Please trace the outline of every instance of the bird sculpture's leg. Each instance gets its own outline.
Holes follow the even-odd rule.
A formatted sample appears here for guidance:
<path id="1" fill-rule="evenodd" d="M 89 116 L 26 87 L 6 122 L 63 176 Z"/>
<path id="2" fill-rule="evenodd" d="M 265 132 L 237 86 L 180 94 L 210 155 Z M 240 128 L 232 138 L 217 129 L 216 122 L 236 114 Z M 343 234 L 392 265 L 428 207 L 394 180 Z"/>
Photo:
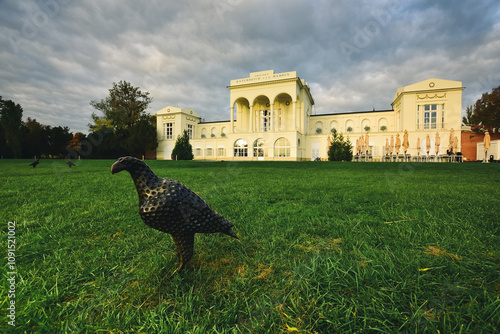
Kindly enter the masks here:
<path id="1" fill-rule="evenodd" d="M 185 234 L 180 234 L 176 235 L 172 234 L 172 237 L 177 249 L 178 253 L 181 258 L 180 264 L 174 273 L 175 273 L 183 269 L 187 262 L 191 259 L 193 255 L 194 241 L 194 233 L 187 233 Z"/>

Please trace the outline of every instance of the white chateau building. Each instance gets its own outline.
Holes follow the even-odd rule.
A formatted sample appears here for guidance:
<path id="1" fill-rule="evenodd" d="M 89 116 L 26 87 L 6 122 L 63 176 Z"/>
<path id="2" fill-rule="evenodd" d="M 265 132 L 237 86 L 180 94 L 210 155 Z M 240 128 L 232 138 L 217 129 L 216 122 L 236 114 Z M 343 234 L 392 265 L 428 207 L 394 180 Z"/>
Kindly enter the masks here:
<path id="1" fill-rule="evenodd" d="M 171 153 L 177 137 L 187 130 L 190 136 L 195 160 L 305 160 L 326 159 L 332 128 L 348 137 L 354 146 L 360 136 L 369 135 L 369 152 L 375 160 L 381 160 L 386 154 L 386 140 L 390 143 L 391 135 L 394 143 L 398 134 L 403 141 L 403 132 L 407 129 L 409 145 L 408 154 L 415 155 L 427 155 L 426 139 L 429 134 L 430 146 L 430 154 L 446 154 L 450 141 L 454 140 L 452 128 L 456 130 L 455 151 L 460 151 L 461 107 L 463 86 L 461 82 L 438 79 L 430 79 L 397 89 L 392 102 L 392 109 L 371 111 L 312 115 L 313 99 L 307 82 L 297 76 L 296 72 L 275 73 L 271 70 L 251 73 L 248 78 L 231 80 L 229 88 L 230 92 L 230 121 L 206 122 L 193 109 L 169 107 L 160 110 L 156 113 L 159 144 L 157 151 L 157 159 L 172 159 Z M 435 146 L 437 132 L 440 138 L 440 146 Z M 417 138 L 419 138 L 421 147 L 417 153 Z"/>

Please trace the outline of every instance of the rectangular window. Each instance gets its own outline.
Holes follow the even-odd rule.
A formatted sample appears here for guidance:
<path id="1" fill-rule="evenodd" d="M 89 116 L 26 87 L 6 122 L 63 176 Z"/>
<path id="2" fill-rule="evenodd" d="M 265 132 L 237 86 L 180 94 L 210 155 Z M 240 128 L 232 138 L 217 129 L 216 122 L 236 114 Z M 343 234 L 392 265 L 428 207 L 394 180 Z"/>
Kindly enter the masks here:
<path id="1" fill-rule="evenodd" d="M 225 155 L 224 148 L 218 148 L 217 152 L 218 156 L 223 156 Z"/>
<path id="2" fill-rule="evenodd" d="M 248 155 L 248 148 L 235 148 L 234 151 L 234 156 L 237 157 L 247 157 Z"/>
<path id="3" fill-rule="evenodd" d="M 416 128 L 419 129 L 420 119 L 420 114 L 418 110 L 417 115 L 417 121 Z"/>
<path id="4" fill-rule="evenodd" d="M 432 113 L 431 111 L 431 129 L 436 129 L 437 127 L 437 112 L 433 111 Z"/>
<path id="5" fill-rule="evenodd" d="M 260 113 L 260 122 L 261 132 L 266 132 L 270 130 L 269 128 L 270 124 L 270 114 L 268 110 L 261 110 Z"/>
<path id="6" fill-rule="evenodd" d="M 211 157 L 213 152 L 212 148 L 207 148 L 206 151 L 206 155 L 207 157 Z"/>
<path id="7" fill-rule="evenodd" d="M 195 152 L 195 156 L 200 157 L 201 155 L 201 149 L 200 147 L 196 147 Z"/>
<path id="8" fill-rule="evenodd" d="M 192 139 L 193 137 L 193 125 L 188 124 L 188 131 L 189 139 Z"/>
<path id="9" fill-rule="evenodd" d="M 163 135 L 164 139 L 172 139 L 173 137 L 173 123 L 164 123 L 163 131 Z"/>
<path id="10" fill-rule="evenodd" d="M 436 129 L 437 127 L 437 105 L 433 104 L 435 105 L 425 105 L 424 108 L 424 129 Z"/>
<path id="11" fill-rule="evenodd" d="M 284 130 L 282 128 L 282 112 L 281 108 L 279 108 L 278 113 L 278 130 L 280 131 Z"/>

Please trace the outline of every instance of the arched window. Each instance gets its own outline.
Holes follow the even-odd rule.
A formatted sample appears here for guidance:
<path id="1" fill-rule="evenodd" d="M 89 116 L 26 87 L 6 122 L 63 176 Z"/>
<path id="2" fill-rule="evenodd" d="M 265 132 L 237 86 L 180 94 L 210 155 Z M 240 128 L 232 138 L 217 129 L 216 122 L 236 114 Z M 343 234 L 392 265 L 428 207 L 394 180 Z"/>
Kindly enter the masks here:
<path id="1" fill-rule="evenodd" d="M 361 126 L 362 130 L 367 131 L 369 131 L 371 129 L 369 120 L 367 119 L 363 119 Z"/>
<path id="2" fill-rule="evenodd" d="M 290 143 L 288 139 L 284 138 L 279 138 L 275 143 L 274 152 L 274 156 L 277 157 L 290 157 Z"/>
<path id="3" fill-rule="evenodd" d="M 378 123 L 378 127 L 380 131 L 386 131 L 387 129 L 387 120 L 385 118 L 381 118 Z"/>
<path id="4" fill-rule="evenodd" d="M 338 125 L 337 121 L 332 121 L 330 124 L 330 132 L 333 133 L 338 131 Z"/>
<path id="5" fill-rule="evenodd" d="M 319 122 L 316 122 L 315 127 L 315 131 L 317 134 L 321 134 L 323 131 L 323 123 L 321 121 L 317 121 Z"/>
<path id="6" fill-rule="evenodd" d="M 345 126 L 346 132 L 353 132 L 354 130 L 354 125 L 352 124 L 354 124 L 352 120 L 347 120 Z"/>
<path id="7" fill-rule="evenodd" d="M 248 145 L 246 141 L 242 139 L 240 139 L 236 141 L 234 145 L 234 157 L 247 157 L 248 155 Z"/>
<path id="8" fill-rule="evenodd" d="M 265 141 L 262 139 L 257 139 L 254 143 L 253 147 L 254 157 L 264 157 L 265 151 L 264 153 L 264 149 Z"/>

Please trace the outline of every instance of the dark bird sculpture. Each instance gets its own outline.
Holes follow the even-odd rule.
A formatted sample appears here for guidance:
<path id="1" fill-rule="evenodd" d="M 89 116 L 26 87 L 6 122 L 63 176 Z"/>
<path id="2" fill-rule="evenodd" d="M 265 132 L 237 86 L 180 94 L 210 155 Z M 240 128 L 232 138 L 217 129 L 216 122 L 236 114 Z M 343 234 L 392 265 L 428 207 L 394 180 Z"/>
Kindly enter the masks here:
<path id="1" fill-rule="evenodd" d="M 31 166 L 34 168 L 39 164 L 39 159 L 36 160 L 29 164 Z"/>
<path id="2" fill-rule="evenodd" d="M 181 259 L 175 273 L 183 269 L 186 264 L 193 256 L 194 238 L 195 233 L 210 233 L 221 232 L 237 239 L 237 235 L 232 231 L 233 223 L 211 209 L 202 198 L 178 181 L 166 178 L 160 178 L 142 161 L 136 158 L 128 156 L 119 158 L 111 167 L 112 175 L 125 170 L 129 172 L 136 187 L 139 198 L 140 215 L 145 224 L 153 228 L 171 235 Z"/>
<path id="3" fill-rule="evenodd" d="M 74 164 L 74 163 L 69 160 L 67 160 L 66 163 L 70 168 L 77 165 Z"/>

